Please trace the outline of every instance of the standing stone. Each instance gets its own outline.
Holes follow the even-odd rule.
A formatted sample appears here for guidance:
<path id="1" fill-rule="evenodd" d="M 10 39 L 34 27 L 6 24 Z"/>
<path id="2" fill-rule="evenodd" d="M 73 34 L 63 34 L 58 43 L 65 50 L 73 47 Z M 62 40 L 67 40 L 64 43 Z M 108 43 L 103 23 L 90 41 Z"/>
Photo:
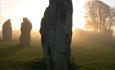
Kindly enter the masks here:
<path id="1" fill-rule="evenodd" d="M 21 32 L 20 41 L 20 45 L 25 46 L 30 46 L 31 44 L 31 35 L 32 25 L 30 21 L 26 18 L 23 18 L 23 22 L 21 24 Z"/>
<path id="2" fill-rule="evenodd" d="M 49 5 L 46 9 L 44 15 L 45 16 L 42 18 L 40 31 L 41 35 L 41 41 L 43 49 L 43 50 L 45 57 L 47 68 L 49 70 L 69 70 L 68 65 L 69 65 L 70 53 L 71 38 L 72 36 L 72 14 L 73 10 L 72 5 L 72 0 L 49 0 Z"/>
<path id="3" fill-rule="evenodd" d="M 8 19 L 8 20 L 4 22 L 2 30 L 2 34 L 3 38 L 4 41 L 8 41 L 12 40 L 12 28 L 10 19 Z"/>

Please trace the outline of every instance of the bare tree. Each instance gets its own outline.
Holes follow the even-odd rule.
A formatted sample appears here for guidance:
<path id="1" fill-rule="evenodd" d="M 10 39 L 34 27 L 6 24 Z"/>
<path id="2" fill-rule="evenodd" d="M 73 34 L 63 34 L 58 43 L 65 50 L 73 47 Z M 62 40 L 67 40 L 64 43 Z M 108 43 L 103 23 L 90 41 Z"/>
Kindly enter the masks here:
<path id="1" fill-rule="evenodd" d="M 112 25 L 113 27 L 115 24 L 115 8 L 111 8 L 110 11 L 109 15 L 107 19 L 107 27 L 110 31 Z"/>
<path id="2" fill-rule="evenodd" d="M 87 15 L 85 16 L 87 16 L 89 21 L 92 22 L 92 27 L 93 27 L 95 31 L 99 31 L 102 32 L 107 30 L 108 29 L 107 24 L 107 22 L 106 22 L 109 15 L 108 15 L 110 11 L 110 7 L 101 1 L 97 0 L 95 0 L 87 2 L 85 6 L 86 6 Z"/>

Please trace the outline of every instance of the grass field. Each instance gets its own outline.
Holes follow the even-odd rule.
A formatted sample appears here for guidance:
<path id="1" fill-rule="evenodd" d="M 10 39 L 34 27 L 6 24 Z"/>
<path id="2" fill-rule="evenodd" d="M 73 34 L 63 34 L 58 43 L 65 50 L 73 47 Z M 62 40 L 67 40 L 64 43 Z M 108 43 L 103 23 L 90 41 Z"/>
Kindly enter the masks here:
<path id="1" fill-rule="evenodd" d="M 76 37 L 76 34 L 74 34 L 73 37 L 73 43 L 72 41 L 71 52 L 71 58 L 70 62 L 71 70 L 115 70 L 115 39 L 110 38 L 102 36 L 97 36 L 92 35 L 90 36 L 85 34 L 77 36 L 77 38 L 75 38 L 74 37 Z M 44 58 L 41 46 L 39 41 L 37 40 L 33 40 L 32 42 L 32 46 L 28 47 L 29 46 L 19 46 L 17 40 L 14 40 L 9 42 L 5 42 L 0 39 L 0 70 L 46 70 L 45 67 Z"/>

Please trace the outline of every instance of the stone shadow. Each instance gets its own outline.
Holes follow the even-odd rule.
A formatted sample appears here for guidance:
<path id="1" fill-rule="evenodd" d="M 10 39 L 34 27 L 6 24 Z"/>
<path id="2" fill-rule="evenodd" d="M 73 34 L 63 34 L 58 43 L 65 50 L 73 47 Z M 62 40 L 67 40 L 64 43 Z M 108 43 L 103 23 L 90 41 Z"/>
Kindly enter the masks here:
<path id="1" fill-rule="evenodd" d="M 46 65 L 44 59 L 36 59 L 36 60 L 24 63 L 20 64 L 19 67 L 20 68 L 23 70 L 47 70 L 46 67 Z M 70 63 L 69 68 L 69 70 L 78 70 L 79 66 L 78 68 L 75 63 Z"/>

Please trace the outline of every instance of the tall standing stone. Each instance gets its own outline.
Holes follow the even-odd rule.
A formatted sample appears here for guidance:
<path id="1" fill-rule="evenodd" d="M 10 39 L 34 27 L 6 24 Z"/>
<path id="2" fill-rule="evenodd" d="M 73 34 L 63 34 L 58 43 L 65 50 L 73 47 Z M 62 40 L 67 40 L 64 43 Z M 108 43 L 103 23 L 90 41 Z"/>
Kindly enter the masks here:
<path id="1" fill-rule="evenodd" d="M 32 25 L 30 21 L 26 18 L 23 18 L 23 21 L 21 25 L 21 32 L 20 41 L 20 45 L 25 46 L 30 46 L 31 44 L 31 35 Z"/>
<path id="2" fill-rule="evenodd" d="M 70 53 L 71 38 L 72 36 L 72 15 L 73 9 L 72 4 L 72 0 L 49 0 L 49 5 L 46 9 L 44 15 L 45 16 L 42 18 L 40 31 L 41 35 L 41 41 L 43 49 L 43 51 L 44 53 L 47 66 L 47 69 L 50 70 L 69 70 L 68 65 L 69 65 Z"/>
<path id="3" fill-rule="evenodd" d="M 12 28 L 10 19 L 8 19 L 8 20 L 4 22 L 2 29 L 2 33 L 3 39 L 4 41 L 8 41 L 12 40 Z"/>

